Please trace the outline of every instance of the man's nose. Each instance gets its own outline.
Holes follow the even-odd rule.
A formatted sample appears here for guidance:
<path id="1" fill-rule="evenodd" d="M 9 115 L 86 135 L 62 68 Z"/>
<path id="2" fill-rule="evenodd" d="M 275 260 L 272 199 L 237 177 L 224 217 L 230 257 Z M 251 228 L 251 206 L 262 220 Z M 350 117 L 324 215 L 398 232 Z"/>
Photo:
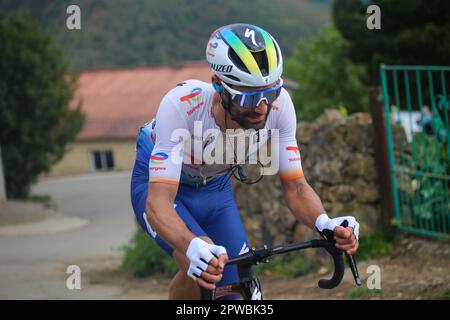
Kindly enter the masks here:
<path id="1" fill-rule="evenodd" d="M 266 112 L 268 108 L 268 104 L 266 100 L 262 99 L 264 100 L 261 100 L 255 108 L 255 111 L 260 113 L 264 113 Z"/>

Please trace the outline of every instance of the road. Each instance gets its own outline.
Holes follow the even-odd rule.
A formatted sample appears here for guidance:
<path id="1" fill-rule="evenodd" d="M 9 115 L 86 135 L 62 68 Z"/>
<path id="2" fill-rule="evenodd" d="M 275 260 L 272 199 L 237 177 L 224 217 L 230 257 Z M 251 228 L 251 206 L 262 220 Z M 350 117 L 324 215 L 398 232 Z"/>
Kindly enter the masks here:
<path id="1" fill-rule="evenodd" d="M 127 243 L 136 228 L 129 198 L 129 186 L 130 172 L 102 173 L 60 178 L 47 179 L 38 183 L 32 190 L 32 194 L 51 195 L 52 199 L 57 203 L 62 214 L 68 216 L 74 216 L 89 220 L 89 224 L 82 229 L 64 232 L 30 236 L 0 236 L 0 299 L 69 299 L 114 298 L 117 293 L 118 289 L 90 285 L 88 281 L 83 281 L 83 267 L 88 268 L 93 259 L 105 258 L 118 255 L 122 246 Z M 71 264 L 78 265 L 81 270 L 81 290 L 68 290 L 66 286 L 66 269 Z"/>

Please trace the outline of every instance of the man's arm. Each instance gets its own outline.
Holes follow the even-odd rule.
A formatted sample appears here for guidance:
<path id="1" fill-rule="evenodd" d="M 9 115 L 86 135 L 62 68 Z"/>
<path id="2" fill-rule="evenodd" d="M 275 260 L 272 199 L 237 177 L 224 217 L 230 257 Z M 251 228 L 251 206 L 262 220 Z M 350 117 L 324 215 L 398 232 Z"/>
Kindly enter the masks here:
<path id="1" fill-rule="evenodd" d="M 326 212 L 319 197 L 308 183 L 304 177 L 295 179 L 289 180 L 282 180 L 282 185 L 286 202 L 293 215 L 302 223 L 313 229 L 315 229 L 317 218 Z M 354 254 L 357 250 L 359 245 L 352 228 L 350 227 L 345 228 L 338 225 L 334 230 L 334 237 L 336 241 L 336 247 L 345 251 L 349 254 Z"/>
<path id="2" fill-rule="evenodd" d="M 324 213 L 325 210 L 319 197 L 306 180 L 304 176 L 300 178 L 284 181 L 282 179 L 282 184 L 284 195 L 287 205 L 297 220 L 306 225 L 311 229 L 315 229 L 315 222 L 320 214 Z"/>
<path id="3" fill-rule="evenodd" d="M 186 226 L 175 210 L 174 205 L 174 200 L 178 189 L 176 185 L 160 183 L 149 182 L 149 186 L 146 206 L 147 218 L 149 222 L 160 236 L 178 251 L 184 253 L 187 251 L 189 244 L 195 236 Z"/>

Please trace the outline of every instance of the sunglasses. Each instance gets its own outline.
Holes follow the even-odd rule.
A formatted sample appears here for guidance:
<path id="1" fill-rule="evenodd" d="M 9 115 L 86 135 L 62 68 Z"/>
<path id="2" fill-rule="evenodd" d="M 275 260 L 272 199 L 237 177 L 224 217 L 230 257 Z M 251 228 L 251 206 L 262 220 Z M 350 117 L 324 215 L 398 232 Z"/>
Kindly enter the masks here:
<path id="1" fill-rule="evenodd" d="M 268 88 L 260 90 L 254 91 L 240 91 L 233 89 L 227 85 L 222 81 L 222 86 L 229 92 L 232 98 L 232 102 L 238 105 L 243 108 L 248 108 L 252 109 L 257 107 L 264 99 L 268 105 L 272 104 L 280 95 L 283 84 L 281 77 L 277 82 L 275 86 Z"/>

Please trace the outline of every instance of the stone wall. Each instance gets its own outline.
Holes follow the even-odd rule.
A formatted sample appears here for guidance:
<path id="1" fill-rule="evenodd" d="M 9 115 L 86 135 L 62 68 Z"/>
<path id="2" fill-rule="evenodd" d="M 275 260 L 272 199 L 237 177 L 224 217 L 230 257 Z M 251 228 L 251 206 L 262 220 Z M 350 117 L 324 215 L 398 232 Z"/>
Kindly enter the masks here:
<path id="1" fill-rule="evenodd" d="M 371 118 L 369 114 L 358 113 L 344 118 L 337 110 L 326 110 L 314 123 L 299 122 L 297 129 L 297 138 L 302 158 L 302 164 L 306 178 L 321 199 L 330 217 L 341 215 L 353 215 L 360 221 L 362 234 L 381 225 L 380 202 L 374 156 L 374 136 Z M 236 198 L 251 245 L 256 247 L 266 244 L 271 245 L 306 240 L 316 236 L 309 228 L 297 222 L 286 206 L 278 176 L 265 176 L 260 182 L 254 185 L 247 185 L 234 181 L 233 186 Z"/>

